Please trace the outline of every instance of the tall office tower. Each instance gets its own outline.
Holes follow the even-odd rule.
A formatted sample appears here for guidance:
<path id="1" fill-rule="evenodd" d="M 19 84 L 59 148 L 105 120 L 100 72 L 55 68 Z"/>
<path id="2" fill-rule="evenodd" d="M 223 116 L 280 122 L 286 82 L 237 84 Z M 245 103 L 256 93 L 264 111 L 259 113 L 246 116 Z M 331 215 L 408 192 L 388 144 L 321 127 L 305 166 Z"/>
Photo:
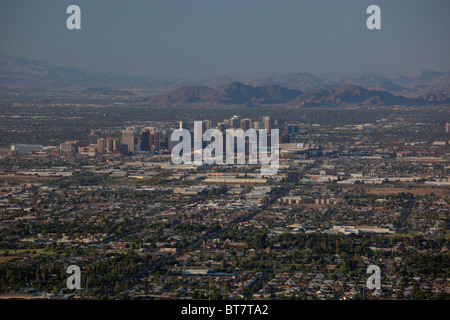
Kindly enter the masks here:
<path id="1" fill-rule="evenodd" d="M 160 151 L 163 151 L 167 149 L 168 151 L 169 146 L 168 141 L 169 137 L 165 134 L 161 133 L 160 146 Z"/>
<path id="2" fill-rule="evenodd" d="M 135 142 L 134 131 L 132 130 L 127 129 L 122 131 L 122 145 L 124 145 L 124 149 L 122 149 L 128 153 L 129 153 L 135 150 Z"/>
<path id="3" fill-rule="evenodd" d="M 267 131 L 268 134 L 271 133 L 271 129 L 273 128 L 273 119 L 270 117 L 264 117 L 264 127 Z"/>
<path id="4" fill-rule="evenodd" d="M 141 134 L 141 151 L 150 151 L 150 135 L 151 133 L 149 129 L 144 129 Z"/>
<path id="5" fill-rule="evenodd" d="M 118 151 L 119 149 L 119 139 L 117 138 L 106 138 L 106 152 L 110 153 L 114 151 Z"/>
<path id="6" fill-rule="evenodd" d="M 241 130 L 242 128 L 244 132 L 249 129 L 251 128 L 251 120 L 247 118 L 246 119 L 242 119 L 241 122 L 241 126 L 240 124 Z"/>
<path id="7" fill-rule="evenodd" d="M 231 118 L 230 119 L 229 121 L 230 127 L 235 128 L 239 128 L 240 126 L 240 124 L 239 117 L 236 115 Z"/>
<path id="8" fill-rule="evenodd" d="M 99 138 L 101 139 L 97 139 L 97 153 L 99 154 L 103 154 L 105 153 L 105 149 L 106 141 L 104 138 Z"/>
<path id="9" fill-rule="evenodd" d="M 161 149 L 161 135 L 159 131 L 155 131 L 152 129 L 145 129 L 142 131 L 141 146 L 141 150 L 144 151 L 157 152 L 159 153 Z"/>
<path id="10" fill-rule="evenodd" d="M 202 133 L 203 133 L 207 130 L 212 128 L 212 121 L 210 120 L 203 120 L 202 123 Z"/>
<path id="11" fill-rule="evenodd" d="M 153 152 L 157 152 L 159 153 L 161 148 L 160 137 L 160 132 L 158 131 L 154 131 L 150 132 L 150 151 Z"/>
<path id="12" fill-rule="evenodd" d="M 450 123 L 446 123 L 446 130 L 444 130 L 448 133 L 450 133 Z"/>
<path id="13" fill-rule="evenodd" d="M 254 122 L 254 126 L 253 124 L 255 130 L 258 132 L 259 129 L 262 129 L 263 126 L 261 126 L 261 122 L 257 120 L 255 120 Z"/>
<path id="14" fill-rule="evenodd" d="M 120 147 L 120 142 L 119 138 L 113 138 L 112 145 L 113 143 L 112 147 L 113 147 L 112 151 L 119 151 Z"/>
<path id="15" fill-rule="evenodd" d="M 224 132 L 226 130 L 226 126 L 224 122 L 221 122 L 217 124 L 216 128 L 222 132 Z"/>

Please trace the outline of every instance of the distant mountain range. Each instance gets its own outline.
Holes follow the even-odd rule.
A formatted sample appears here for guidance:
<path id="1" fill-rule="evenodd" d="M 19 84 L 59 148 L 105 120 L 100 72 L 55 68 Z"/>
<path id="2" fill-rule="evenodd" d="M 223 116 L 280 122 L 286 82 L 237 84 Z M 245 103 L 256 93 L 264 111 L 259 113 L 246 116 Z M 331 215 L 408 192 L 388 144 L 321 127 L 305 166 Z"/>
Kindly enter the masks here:
<path id="1" fill-rule="evenodd" d="M 336 79 L 324 79 L 305 73 L 290 73 L 286 75 L 258 80 L 252 80 L 244 83 L 258 86 L 277 85 L 292 89 L 296 89 L 305 91 L 312 89 L 335 89 L 345 84 L 352 84 L 364 87 L 368 89 L 375 89 L 381 91 L 388 91 L 401 94 L 407 96 L 416 96 L 429 93 L 450 95 L 450 72 L 441 72 L 425 70 L 417 74 L 410 76 L 391 76 L 387 77 L 371 74 L 367 74 L 356 77 L 347 77 Z"/>
<path id="2" fill-rule="evenodd" d="M 8 88 L 12 89 L 19 88 L 26 90 L 55 91 L 67 89 L 68 90 L 86 90 L 85 94 L 102 94 L 102 92 L 107 94 L 120 95 L 127 92 L 122 89 L 135 88 L 163 88 L 168 87 L 174 81 L 169 81 L 165 79 L 142 78 L 113 74 L 102 75 L 84 72 L 74 68 L 56 66 L 46 62 L 26 59 L 8 55 L 0 55 L 0 86 L 3 91 Z"/>
<path id="3" fill-rule="evenodd" d="M 41 81 L 63 81 L 67 80 L 76 81 L 91 81 L 94 76 L 82 71 L 72 68 L 59 67 L 45 62 L 26 59 L 12 56 L 0 55 L 0 82 L 4 85 L 16 85 L 28 83 L 29 84 L 35 84 Z"/>
<path id="4" fill-rule="evenodd" d="M 60 93 L 77 91 L 78 94 L 89 95 L 125 96 L 143 95 L 148 103 L 169 105 L 174 104 L 240 104 L 250 106 L 273 104 L 287 104 L 295 106 L 305 106 L 323 104 L 351 104 L 382 105 L 440 103 L 449 103 L 450 89 L 450 72 L 442 72 L 426 70 L 412 76 L 392 76 L 386 77 L 372 74 L 334 79 L 325 79 L 306 73 L 294 73 L 261 79 L 241 79 L 234 81 L 230 76 L 178 79 L 166 79 L 146 77 L 133 77 L 113 74 L 105 75 L 92 74 L 72 68 L 61 67 L 45 62 L 4 55 L 0 55 L 0 91 L 8 91 L 16 89 L 38 92 L 56 92 Z"/>
<path id="5" fill-rule="evenodd" d="M 350 84 L 346 84 L 334 89 L 312 89 L 304 92 L 299 90 L 289 89 L 274 85 L 257 87 L 243 84 L 238 82 L 233 82 L 214 88 L 203 86 L 178 88 L 165 94 L 154 96 L 148 99 L 148 103 L 162 105 L 185 104 L 234 104 L 251 105 L 284 104 L 295 106 L 331 105 L 342 104 L 358 104 L 374 106 L 387 105 L 416 105 L 425 104 L 430 102 L 437 103 L 450 103 L 450 99 L 443 94 L 430 94 L 422 95 L 417 98 L 409 98 L 384 91 L 371 90 L 358 86 Z"/>
<path id="6" fill-rule="evenodd" d="M 249 103 L 256 104 L 266 104 L 285 103 L 294 99 L 302 93 L 298 90 L 288 89 L 274 85 L 262 87 L 249 86 L 238 82 L 233 82 L 214 88 L 204 86 L 188 87 L 181 87 L 162 95 L 158 95 L 153 97 L 148 100 L 149 103 L 160 104 L 175 104 L 198 103 L 229 104 L 245 104 Z"/>

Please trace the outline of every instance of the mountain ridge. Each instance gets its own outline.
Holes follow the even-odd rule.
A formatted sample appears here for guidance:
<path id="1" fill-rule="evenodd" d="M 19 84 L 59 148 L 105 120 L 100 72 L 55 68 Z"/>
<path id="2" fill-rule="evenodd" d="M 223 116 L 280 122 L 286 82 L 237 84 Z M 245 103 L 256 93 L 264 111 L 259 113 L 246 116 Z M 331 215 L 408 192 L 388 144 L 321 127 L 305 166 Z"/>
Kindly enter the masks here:
<path id="1" fill-rule="evenodd" d="M 304 92 L 273 85 L 260 87 L 247 85 L 237 82 L 232 82 L 215 88 L 207 87 L 184 87 L 173 90 L 161 95 L 156 95 L 150 98 L 147 102 L 153 104 L 168 105 L 173 104 L 196 103 L 209 104 L 249 104 L 255 105 L 278 104 L 286 104 L 294 106 L 334 105 L 339 104 L 360 104 L 373 106 L 388 105 L 417 104 L 422 104 L 430 102 L 441 103 L 449 103 L 450 99 L 445 94 L 431 94 L 423 95 L 415 99 L 409 98 L 399 95 L 395 95 L 386 91 L 372 90 L 359 86 L 347 83 L 335 89 L 314 89 Z"/>
<path id="2" fill-rule="evenodd" d="M 163 102 L 166 96 L 166 103 L 201 103 L 246 104 L 253 106 L 265 104 L 281 104 L 293 102 L 302 105 L 325 103 L 347 103 L 390 104 L 399 102 L 414 103 L 436 102 L 445 104 L 450 96 L 450 71 L 444 72 L 425 70 L 409 76 L 380 76 L 368 73 L 358 76 L 327 79 L 303 72 L 296 72 L 260 79 L 242 79 L 238 81 L 229 76 L 186 78 L 133 77 L 113 74 L 101 75 L 85 72 L 74 68 L 57 66 L 46 62 L 5 55 L 0 55 L 0 91 L 21 90 L 62 93 L 68 90 L 76 90 L 80 94 L 121 96 L 144 95 L 146 101 Z M 334 92 L 346 84 L 358 86 L 372 91 L 368 92 L 352 87 L 347 87 L 351 92 Z"/>

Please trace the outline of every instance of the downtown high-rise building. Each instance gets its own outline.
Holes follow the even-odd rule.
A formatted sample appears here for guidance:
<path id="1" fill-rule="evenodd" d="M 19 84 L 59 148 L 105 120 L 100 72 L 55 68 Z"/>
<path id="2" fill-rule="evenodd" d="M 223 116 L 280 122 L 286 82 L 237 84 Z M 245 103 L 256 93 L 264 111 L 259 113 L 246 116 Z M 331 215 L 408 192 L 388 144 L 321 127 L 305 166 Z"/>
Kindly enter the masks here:
<path id="1" fill-rule="evenodd" d="M 264 129 L 266 129 L 268 134 L 272 133 L 271 132 L 272 127 L 273 129 L 274 123 L 274 122 L 272 118 L 270 117 L 264 117 Z"/>
<path id="2" fill-rule="evenodd" d="M 97 139 L 97 153 L 100 154 L 104 154 L 106 149 L 106 140 L 103 138 L 99 138 L 101 139 Z"/>
<path id="3" fill-rule="evenodd" d="M 211 129 L 212 127 L 212 121 L 210 120 L 203 120 L 202 123 L 202 133 L 203 133 L 207 130 Z"/>
<path id="4" fill-rule="evenodd" d="M 159 153 L 161 149 L 161 141 L 160 132 L 158 131 L 153 131 L 150 135 L 150 140 L 151 144 L 150 151 Z"/>
<path id="5" fill-rule="evenodd" d="M 144 129 L 141 133 L 141 151 L 150 151 L 150 130 L 148 129 Z"/>
<path id="6" fill-rule="evenodd" d="M 128 153 L 133 152 L 135 149 L 135 140 L 134 131 L 130 129 L 127 129 L 122 131 L 122 141 L 123 151 L 127 152 Z"/>
<path id="7" fill-rule="evenodd" d="M 226 130 L 227 127 L 226 126 L 224 122 L 219 122 L 216 127 L 216 128 L 222 132 Z"/>
<path id="8" fill-rule="evenodd" d="M 233 117 L 229 119 L 229 124 L 230 128 L 239 128 L 240 126 L 240 121 L 238 116 L 236 115 L 234 116 Z"/>
<path id="9" fill-rule="evenodd" d="M 115 151 L 119 151 L 120 146 L 119 145 L 119 138 L 106 138 L 106 152 L 111 153 Z"/>
<path id="10" fill-rule="evenodd" d="M 258 130 L 263 128 L 263 124 L 262 126 L 261 121 L 257 120 L 255 120 L 253 124 L 254 129 L 257 131 L 260 131 Z"/>
<path id="11" fill-rule="evenodd" d="M 141 138 L 141 151 L 160 152 L 161 148 L 161 136 L 159 131 L 155 131 L 151 129 L 145 129 L 142 131 Z"/>
<path id="12" fill-rule="evenodd" d="M 243 129 L 244 132 L 249 129 L 251 128 L 251 120 L 247 118 L 246 119 L 242 119 L 241 121 L 240 128 Z"/>

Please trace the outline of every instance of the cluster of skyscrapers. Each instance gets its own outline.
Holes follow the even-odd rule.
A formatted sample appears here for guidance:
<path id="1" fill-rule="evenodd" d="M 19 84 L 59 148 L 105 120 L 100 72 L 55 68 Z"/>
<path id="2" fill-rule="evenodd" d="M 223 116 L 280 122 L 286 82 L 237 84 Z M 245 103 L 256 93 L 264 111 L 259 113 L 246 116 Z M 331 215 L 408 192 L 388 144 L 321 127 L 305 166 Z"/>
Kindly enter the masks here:
<path id="1" fill-rule="evenodd" d="M 160 130 L 153 127 L 146 127 L 142 129 L 138 129 L 135 127 L 128 127 L 121 131 L 121 137 L 104 137 L 106 134 L 99 131 L 93 131 L 89 134 L 88 141 L 67 141 L 60 144 L 59 147 L 50 146 L 44 147 L 40 145 L 12 145 L 10 151 L 20 154 L 41 152 L 56 156 L 62 155 L 88 157 L 99 155 L 108 154 L 112 155 L 116 154 L 145 153 L 170 153 L 172 149 L 180 141 L 171 141 L 171 132 L 175 129 L 186 129 L 191 131 L 191 141 L 193 141 L 193 123 L 185 123 L 180 121 L 176 127 L 169 128 Z M 290 153 L 303 153 L 311 149 L 317 150 L 321 147 L 305 147 L 291 141 L 292 136 L 298 136 L 293 141 L 297 140 L 300 129 L 299 125 L 295 124 L 286 123 L 285 119 L 279 118 L 274 120 L 271 116 L 260 117 L 253 120 L 248 118 L 244 118 L 234 115 L 234 116 L 217 123 L 214 128 L 212 120 L 202 120 L 202 134 L 209 129 L 217 129 L 224 133 L 228 129 L 241 129 L 245 132 L 250 129 L 254 129 L 258 133 L 260 129 L 266 129 L 269 138 L 273 129 L 279 129 L 279 142 L 281 150 L 281 154 Z M 245 140 L 245 151 L 248 155 L 249 141 Z M 446 126 L 447 133 L 450 127 L 448 122 Z M 208 142 L 203 141 L 203 148 Z M 271 138 L 267 141 L 269 148 Z M 227 140 L 224 138 L 224 146 Z"/>
<path id="2" fill-rule="evenodd" d="M 89 146 L 91 150 L 90 149 L 91 152 L 95 151 L 97 154 L 101 154 L 119 152 L 120 150 L 120 142 L 119 138 L 110 138 L 112 137 L 104 138 L 99 138 L 98 134 L 94 131 L 92 131 L 89 136 Z"/>
<path id="3" fill-rule="evenodd" d="M 100 133 L 96 131 L 92 131 L 89 136 L 89 145 L 83 145 L 78 142 L 66 142 L 61 144 L 59 150 L 66 154 L 84 154 L 88 155 L 120 153 L 125 154 L 141 152 L 161 153 L 166 150 L 170 152 L 171 148 L 177 142 L 171 142 L 167 134 L 166 130 L 161 131 L 154 128 L 149 127 L 139 130 L 134 127 L 128 127 L 121 131 L 121 138 L 113 138 L 109 137 L 105 138 L 100 137 Z M 262 117 L 252 120 L 248 118 L 241 118 L 236 115 L 217 123 L 215 128 L 223 132 L 228 129 L 241 129 L 245 132 L 249 129 L 253 129 L 257 131 L 260 129 L 266 129 L 269 136 L 274 128 L 280 129 L 280 143 L 290 143 L 290 135 L 299 133 L 299 129 L 297 125 L 286 125 L 285 119 L 274 119 L 270 116 Z M 202 133 L 209 129 L 214 129 L 212 120 L 202 120 Z M 179 129 L 186 129 L 192 125 L 179 121 Z"/>
<path id="4" fill-rule="evenodd" d="M 221 122 L 218 123 L 216 128 L 222 131 L 224 131 L 229 128 L 240 128 L 245 131 L 251 128 L 255 129 L 257 131 L 260 129 L 266 129 L 269 135 L 275 124 L 274 118 L 268 117 L 264 117 L 258 118 L 253 121 L 251 119 L 247 118 L 240 119 L 239 116 L 236 115 L 229 119 L 225 119 Z M 286 121 L 283 119 L 277 119 L 277 125 L 280 126 Z M 206 121 L 211 121 L 209 120 L 203 120 Z"/>
<path id="5" fill-rule="evenodd" d="M 153 128 L 145 128 L 141 131 L 140 140 L 138 132 L 133 128 L 128 128 L 122 131 L 122 143 L 121 148 L 124 153 L 128 153 L 136 151 L 146 151 L 154 153 L 160 153 L 162 149 L 161 148 L 163 144 L 161 142 L 161 132 L 156 130 Z"/>

